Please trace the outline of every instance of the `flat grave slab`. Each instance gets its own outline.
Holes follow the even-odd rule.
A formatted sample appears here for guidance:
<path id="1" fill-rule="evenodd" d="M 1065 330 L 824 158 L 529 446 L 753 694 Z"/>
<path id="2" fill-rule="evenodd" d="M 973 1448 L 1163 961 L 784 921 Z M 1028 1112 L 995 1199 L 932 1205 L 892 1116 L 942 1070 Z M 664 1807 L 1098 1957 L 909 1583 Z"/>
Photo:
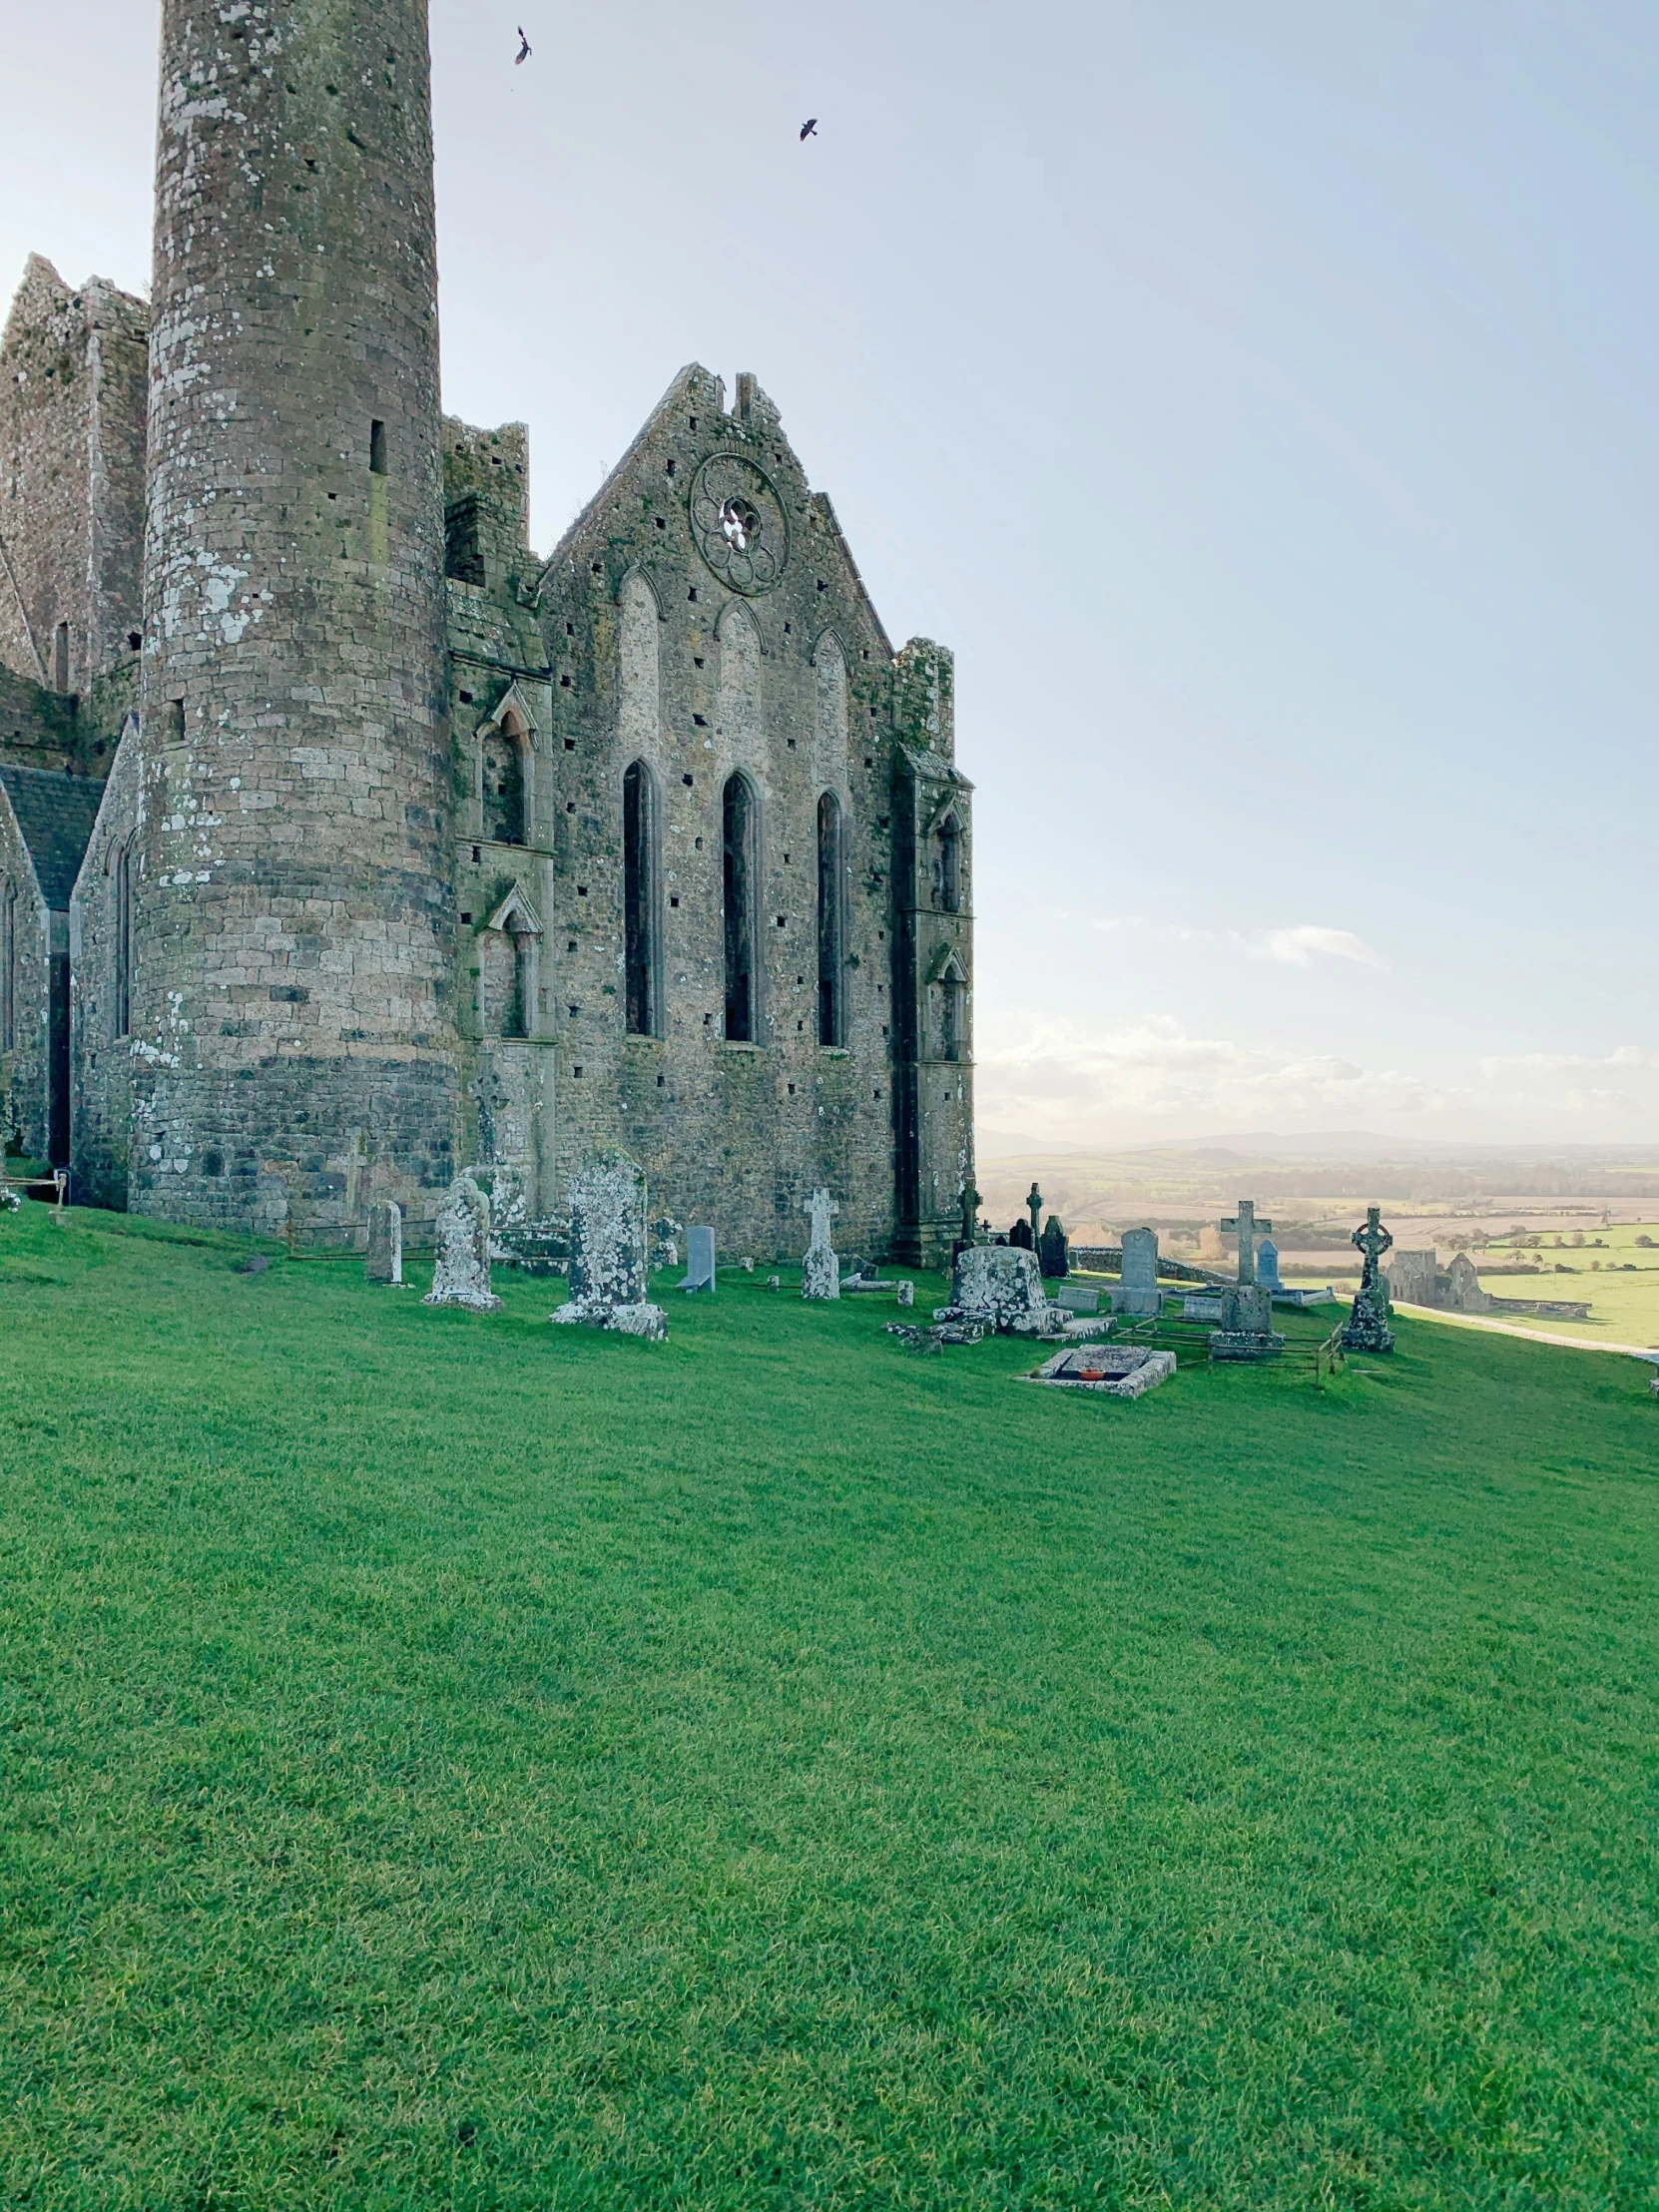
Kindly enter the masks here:
<path id="1" fill-rule="evenodd" d="M 1167 1381 L 1176 1371 L 1176 1357 L 1172 1352 L 1140 1347 L 1092 1344 L 1064 1349 L 1028 1379 L 1051 1386 L 1089 1390 L 1126 1399 L 1135 1398 Z"/>

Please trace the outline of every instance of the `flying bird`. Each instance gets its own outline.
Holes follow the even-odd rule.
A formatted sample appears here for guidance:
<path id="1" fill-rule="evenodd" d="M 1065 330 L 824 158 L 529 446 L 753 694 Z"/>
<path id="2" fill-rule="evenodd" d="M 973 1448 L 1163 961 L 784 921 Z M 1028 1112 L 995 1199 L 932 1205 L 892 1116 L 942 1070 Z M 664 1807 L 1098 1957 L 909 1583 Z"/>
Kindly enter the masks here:
<path id="1" fill-rule="evenodd" d="M 531 57 L 532 49 L 524 29 L 521 25 L 517 30 L 521 43 L 520 51 L 515 58 L 515 66 L 521 65 Z"/>
<path id="2" fill-rule="evenodd" d="M 818 135 L 817 126 L 818 119 L 814 118 L 808 120 L 800 130 L 800 140 L 804 143 L 809 137 Z"/>

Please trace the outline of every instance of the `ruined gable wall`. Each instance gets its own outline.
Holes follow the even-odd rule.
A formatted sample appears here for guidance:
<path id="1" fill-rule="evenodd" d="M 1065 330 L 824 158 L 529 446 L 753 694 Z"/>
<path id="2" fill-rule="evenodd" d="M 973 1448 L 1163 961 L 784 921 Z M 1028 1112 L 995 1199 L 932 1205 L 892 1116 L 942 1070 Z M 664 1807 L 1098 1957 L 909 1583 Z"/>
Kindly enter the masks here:
<path id="1" fill-rule="evenodd" d="M 0 345 L 0 657 L 16 674 L 55 690 L 84 693 L 94 678 L 130 651 L 126 638 L 140 626 L 148 308 L 97 278 L 73 292 L 47 261 L 32 256 Z M 58 625 L 68 624 L 67 657 L 59 656 Z"/>
<path id="2" fill-rule="evenodd" d="M 890 649 L 823 502 L 815 498 L 767 397 L 744 378 L 738 407 L 727 414 L 716 378 L 689 369 L 555 555 L 541 603 L 551 709 L 555 903 L 547 915 L 546 979 L 555 1077 L 555 1187 L 561 1196 L 585 1152 L 621 1144 L 650 1175 L 653 1208 L 716 1225 L 723 1251 L 798 1257 L 807 1237 L 802 1202 L 822 1182 L 840 1198 L 837 1232 L 845 1252 L 884 1252 L 895 1232 L 891 970 L 893 746 Z M 705 560 L 690 508 L 702 464 L 717 453 L 750 461 L 783 502 L 790 554 L 775 588 L 747 597 Z M 623 779 L 632 758 L 648 761 L 657 792 L 663 1001 L 659 1037 L 625 1033 Z M 758 929 L 763 1017 L 755 1044 L 725 1041 L 722 789 L 735 768 L 750 777 L 759 804 Z M 825 1049 L 818 1038 L 817 808 L 826 762 L 844 763 L 847 1046 Z M 656 711 L 624 697 L 623 672 L 650 660 L 624 638 L 642 603 L 631 574 L 647 585 L 658 631 Z M 846 735 L 838 746 L 824 733 L 820 645 L 843 656 Z M 475 912 L 483 901 L 461 890 L 458 904 Z"/>

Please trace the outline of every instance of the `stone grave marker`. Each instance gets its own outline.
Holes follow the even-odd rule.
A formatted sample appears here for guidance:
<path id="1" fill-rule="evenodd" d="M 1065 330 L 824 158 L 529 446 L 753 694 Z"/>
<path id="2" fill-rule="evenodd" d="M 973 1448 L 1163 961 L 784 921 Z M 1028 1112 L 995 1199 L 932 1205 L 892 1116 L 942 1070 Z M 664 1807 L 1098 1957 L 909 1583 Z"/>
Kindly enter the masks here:
<path id="1" fill-rule="evenodd" d="M 421 1304 L 432 1307 L 459 1306 L 482 1314 L 501 1310 L 502 1301 L 492 1293 L 490 1277 L 491 1217 L 489 1200 L 469 1174 L 457 1177 L 434 1221 L 434 1274 L 432 1288 Z"/>
<path id="2" fill-rule="evenodd" d="M 667 1339 L 667 1316 L 646 1297 L 646 1182 L 639 1168 L 622 1153 L 594 1155 L 573 1174 L 569 1188 L 571 1225 L 570 1300 L 549 1317 L 553 1322 L 616 1331 L 654 1341 Z"/>
<path id="3" fill-rule="evenodd" d="M 811 1241 L 804 1263 L 802 1295 L 805 1300 L 838 1300 L 840 1293 L 839 1262 L 830 1245 L 830 1221 L 839 1208 L 827 1189 L 816 1189 L 802 1208 L 811 1218 Z"/>
<path id="4" fill-rule="evenodd" d="M 1270 1220 L 1257 1218 L 1253 1200 L 1245 1199 L 1239 1202 L 1236 1217 L 1222 1219 L 1219 1227 L 1224 1231 L 1236 1231 L 1238 1240 L 1238 1284 L 1247 1286 L 1257 1282 L 1255 1240 L 1257 1232 L 1271 1232 L 1273 1225 Z"/>
<path id="5" fill-rule="evenodd" d="M 900 1280 L 896 1286 L 896 1305 L 901 1309 L 914 1308 L 914 1285 L 911 1281 Z"/>
<path id="6" fill-rule="evenodd" d="M 1011 1245 L 965 1248 L 953 1263 L 951 1305 L 934 1311 L 934 1322 L 971 1324 L 1009 1334 L 1054 1335 L 1064 1328 L 1066 1309 L 1049 1303 L 1034 1252 Z"/>
<path id="7" fill-rule="evenodd" d="M 1210 1336 L 1210 1358 L 1217 1361 L 1262 1361 L 1282 1356 L 1286 1341 L 1283 1335 L 1275 1334 L 1272 1327 L 1272 1292 L 1263 1285 L 1242 1284 L 1225 1288 L 1220 1295 L 1221 1327 Z"/>
<path id="8" fill-rule="evenodd" d="M 1256 1253 L 1256 1280 L 1276 1295 L 1284 1291 L 1279 1272 L 1279 1250 L 1272 1237 L 1267 1237 L 1258 1245 Z"/>
<path id="9" fill-rule="evenodd" d="M 1392 1248 L 1392 1235 L 1381 1224 L 1380 1207 L 1369 1207 L 1366 1223 L 1352 1234 L 1351 1241 L 1362 1253 L 1363 1262 L 1362 1282 L 1354 1301 L 1350 1320 L 1341 1333 L 1344 1349 L 1383 1354 L 1393 1351 L 1394 1341 L 1390 1327 L 1386 1279 L 1381 1265 L 1383 1256 Z"/>
<path id="10" fill-rule="evenodd" d="M 677 1287 L 688 1294 L 702 1291 L 713 1293 L 717 1290 L 717 1273 L 715 1229 L 711 1226 L 692 1226 L 687 1233 L 687 1274 Z"/>
<path id="11" fill-rule="evenodd" d="M 1157 1286 L 1158 1236 L 1150 1227 L 1124 1231 L 1120 1283 L 1111 1290 L 1111 1309 L 1114 1314 L 1147 1319 L 1162 1314 L 1162 1298 Z"/>
<path id="12" fill-rule="evenodd" d="M 1088 1344 L 1063 1351 L 1044 1364 L 1033 1380 L 1052 1386 L 1087 1390 L 1124 1399 L 1133 1399 L 1170 1379 L 1177 1370 L 1176 1354 L 1144 1347 L 1113 1347 L 1097 1344 Z"/>
<path id="13" fill-rule="evenodd" d="M 370 1206 L 368 1220 L 368 1239 L 365 1263 L 365 1278 L 368 1283 L 385 1286 L 402 1286 L 402 1210 L 395 1201 L 379 1201 Z"/>
<path id="14" fill-rule="evenodd" d="M 1051 1214 L 1038 1243 L 1038 1252 L 1042 1275 L 1047 1280 L 1063 1280 L 1069 1274 L 1069 1248 L 1063 1225 L 1056 1216 Z"/>
<path id="15" fill-rule="evenodd" d="M 1093 1315 L 1098 1313 L 1100 1294 L 1098 1289 L 1086 1287 L 1080 1284 L 1066 1282 L 1053 1292 L 1053 1302 L 1061 1306 L 1071 1313 L 1081 1315 Z"/>

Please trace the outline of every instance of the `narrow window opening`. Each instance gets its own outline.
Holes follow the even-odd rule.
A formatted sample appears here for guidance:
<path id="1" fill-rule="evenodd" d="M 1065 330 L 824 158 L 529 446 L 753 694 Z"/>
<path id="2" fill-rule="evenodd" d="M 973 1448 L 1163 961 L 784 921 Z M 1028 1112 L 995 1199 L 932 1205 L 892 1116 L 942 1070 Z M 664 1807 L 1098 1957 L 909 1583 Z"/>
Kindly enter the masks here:
<path id="1" fill-rule="evenodd" d="M 753 794 L 741 774 L 728 779 L 723 796 L 725 982 L 725 1034 L 728 1041 L 756 1042 L 756 938 Z"/>
<path id="2" fill-rule="evenodd" d="M 372 418 L 370 426 L 370 448 L 369 467 L 372 474 L 383 476 L 388 475 L 386 428 L 384 421 Z"/>
<path id="3" fill-rule="evenodd" d="M 821 1046 L 841 1047 L 845 1042 L 843 977 L 842 815 L 836 795 L 827 792 L 820 799 L 818 810 L 818 949 L 819 1033 Z"/>
<path id="4" fill-rule="evenodd" d="M 484 834 L 493 841 L 517 845 L 525 842 L 524 768 L 522 740 L 515 723 L 509 722 L 486 733 L 482 747 L 481 775 Z"/>
<path id="5" fill-rule="evenodd" d="M 0 1049 L 11 1052 L 16 1044 L 16 887 L 8 882 L 5 886 L 3 903 L 0 907 Z"/>
<path id="6" fill-rule="evenodd" d="M 655 842 L 654 792 L 648 768 L 637 761 L 625 773 L 623 792 L 626 1019 L 628 1034 L 647 1036 L 657 1035 Z"/>
<path id="7" fill-rule="evenodd" d="M 61 694 L 68 692 L 70 687 L 70 630 L 68 622 L 59 622 L 54 633 L 53 662 L 54 689 Z"/>
<path id="8" fill-rule="evenodd" d="M 124 843 L 117 855 L 114 872 L 114 1036 L 118 1039 L 130 1035 L 133 969 L 132 846 Z"/>
<path id="9" fill-rule="evenodd" d="M 937 833 L 937 852 L 935 862 L 935 888 L 938 901 L 944 911 L 955 913 L 960 907 L 959 832 L 954 815 L 946 817 Z"/>

